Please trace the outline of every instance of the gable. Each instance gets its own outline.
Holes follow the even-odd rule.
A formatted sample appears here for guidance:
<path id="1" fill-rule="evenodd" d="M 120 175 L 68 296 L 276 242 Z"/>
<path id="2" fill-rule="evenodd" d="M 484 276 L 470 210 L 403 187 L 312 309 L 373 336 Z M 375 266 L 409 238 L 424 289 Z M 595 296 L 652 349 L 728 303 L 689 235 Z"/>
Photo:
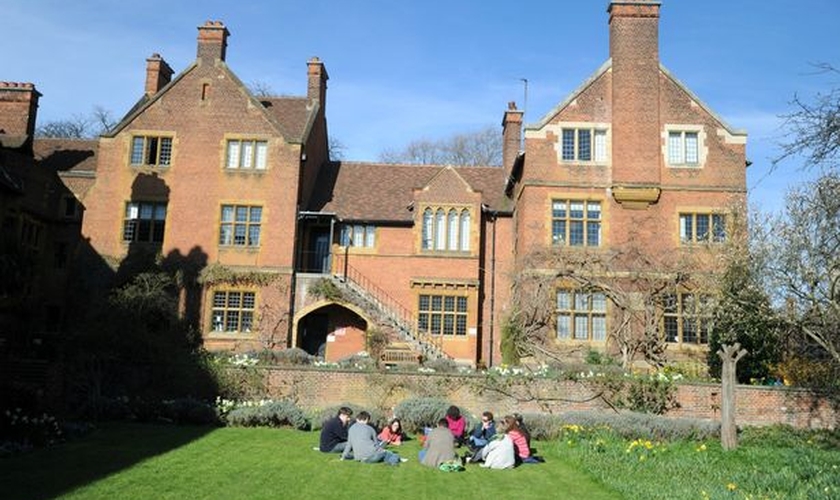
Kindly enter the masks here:
<path id="1" fill-rule="evenodd" d="M 480 197 L 472 189 L 462 176 L 458 174 L 457 170 L 451 166 L 447 166 L 440 169 L 430 180 L 424 187 L 416 192 L 415 197 L 418 201 L 427 201 L 464 204 L 475 203 Z"/>

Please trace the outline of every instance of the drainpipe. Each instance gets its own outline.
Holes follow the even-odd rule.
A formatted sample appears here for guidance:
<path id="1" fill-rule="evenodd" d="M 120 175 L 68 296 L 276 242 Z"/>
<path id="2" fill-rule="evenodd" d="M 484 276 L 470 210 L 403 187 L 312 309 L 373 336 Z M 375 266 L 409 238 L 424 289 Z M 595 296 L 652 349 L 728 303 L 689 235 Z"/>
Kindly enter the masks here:
<path id="1" fill-rule="evenodd" d="M 495 280 L 496 248 L 496 231 L 497 211 L 492 211 L 492 221 L 493 225 L 491 249 L 491 267 L 490 298 L 490 313 L 489 352 L 488 368 L 493 366 L 494 332 L 495 304 Z"/>

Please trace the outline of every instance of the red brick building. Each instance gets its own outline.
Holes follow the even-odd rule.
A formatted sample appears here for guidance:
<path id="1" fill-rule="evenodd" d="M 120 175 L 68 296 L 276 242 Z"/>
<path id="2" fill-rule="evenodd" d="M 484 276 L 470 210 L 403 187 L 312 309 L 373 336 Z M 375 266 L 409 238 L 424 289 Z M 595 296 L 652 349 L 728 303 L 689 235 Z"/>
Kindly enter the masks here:
<path id="1" fill-rule="evenodd" d="M 503 118 L 504 168 L 397 165 L 330 161 L 326 115 L 327 71 L 316 57 L 307 63 L 308 95 L 299 97 L 254 96 L 226 64 L 228 29 L 218 21 L 199 26 L 197 60 L 177 75 L 157 53 L 148 59 L 145 94 L 114 129 L 99 139 L 95 183 L 81 196 L 85 210 L 83 232 L 94 249 L 118 268 L 155 258 L 186 276 L 182 299 L 184 314 L 200 328 L 207 348 L 240 350 L 297 346 L 335 360 L 365 349 L 366 332 L 380 330 L 392 340 L 391 361 L 399 362 L 399 352 L 448 357 L 467 364 L 498 364 L 501 325 L 519 303 L 513 297 L 517 275 L 548 275 L 550 310 L 546 343 L 560 347 L 608 349 L 621 317 L 613 313 L 610 295 L 578 277 L 594 273 L 621 280 L 641 261 L 650 276 L 666 272 L 656 266 L 660 258 L 713 251 L 726 239 L 729 209 L 745 199 L 745 133 L 730 128 L 660 64 L 658 56 L 659 1 L 615 0 L 609 5 L 610 57 L 596 73 L 538 122 L 523 127 L 522 113 L 511 103 Z M 681 282 L 664 296 L 658 328 L 672 350 L 691 352 L 705 342 L 704 326 L 694 305 L 700 298 Z M 555 265 L 585 256 L 611 262 L 610 268 L 558 274 Z M 628 260 L 629 251 L 645 259 Z M 626 297 L 640 296 L 635 288 Z"/>

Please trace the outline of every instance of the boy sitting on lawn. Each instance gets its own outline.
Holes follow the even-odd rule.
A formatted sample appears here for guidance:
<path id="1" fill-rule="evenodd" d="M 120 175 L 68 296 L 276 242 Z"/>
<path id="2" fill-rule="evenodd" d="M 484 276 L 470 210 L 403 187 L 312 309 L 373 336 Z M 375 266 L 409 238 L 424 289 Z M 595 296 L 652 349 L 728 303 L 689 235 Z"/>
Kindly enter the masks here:
<path id="1" fill-rule="evenodd" d="M 370 414 L 365 411 L 361 411 L 356 418 L 356 422 L 348 429 L 348 440 L 341 457 L 342 460 L 351 459 L 365 463 L 374 463 L 383 462 L 393 465 L 397 465 L 402 461 L 407 461 L 407 459 L 401 459 L 399 455 L 393 452 L 382 449 L 378 444 L 376 432 L 369 424 L 370 418 Z"/>

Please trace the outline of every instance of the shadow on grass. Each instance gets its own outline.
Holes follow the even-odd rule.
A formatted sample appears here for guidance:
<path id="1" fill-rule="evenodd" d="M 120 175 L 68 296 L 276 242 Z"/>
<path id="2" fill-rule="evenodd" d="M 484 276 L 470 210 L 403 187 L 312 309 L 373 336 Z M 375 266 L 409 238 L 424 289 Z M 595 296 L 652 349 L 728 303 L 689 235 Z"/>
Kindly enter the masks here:
<path id="1" fill-rule="evenodd" d="M 208 426 L 200 427 L 190 426 L 127 424 L 120 423 L 112 425 L 106 424 L 89 435 L 55 447 L 11 457 L 0 459 L 0 483 L 2 490 L 1 497 L 7 500 L 40 500 L 53 498 L 93 483 L 110 475 L 129 468 L 145 460 L 181 447 L 212 432 L 215 428 Z"/>

